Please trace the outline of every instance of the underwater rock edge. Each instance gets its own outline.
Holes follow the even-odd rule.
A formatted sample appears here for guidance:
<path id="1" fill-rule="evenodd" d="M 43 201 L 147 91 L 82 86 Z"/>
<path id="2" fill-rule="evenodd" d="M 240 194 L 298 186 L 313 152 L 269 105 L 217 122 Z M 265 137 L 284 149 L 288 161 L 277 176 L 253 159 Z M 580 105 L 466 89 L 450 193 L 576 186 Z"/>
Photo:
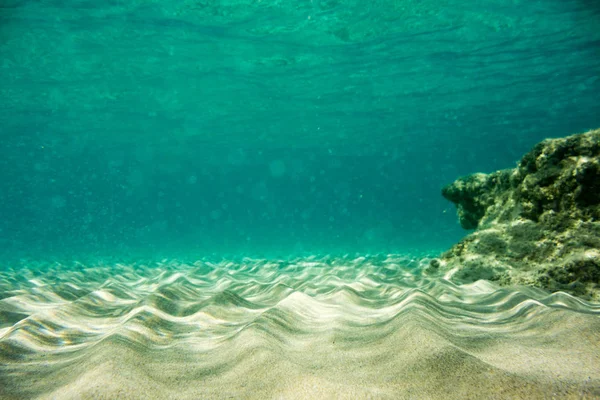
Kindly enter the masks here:
<path id="1" fill-rule="evenodd" d="M 429 264 L 427 273 L 444 273 L 447 278 L 458 283 L 467 283 L 482 279 L 494 281 L 502 285 L 522 285 L 535 286 L 551 291 L 564 291 L 588 300 L 600 301 L 600 128 L 560 139 L 547 139 L 539 143 L 521 159 L 516 168 L 497 171 L 489 174 L 478 173 L 462 177 L 442 189 L 442 195 L 457 205 L 457 214 L 462 227 L 475 230 Z"/>

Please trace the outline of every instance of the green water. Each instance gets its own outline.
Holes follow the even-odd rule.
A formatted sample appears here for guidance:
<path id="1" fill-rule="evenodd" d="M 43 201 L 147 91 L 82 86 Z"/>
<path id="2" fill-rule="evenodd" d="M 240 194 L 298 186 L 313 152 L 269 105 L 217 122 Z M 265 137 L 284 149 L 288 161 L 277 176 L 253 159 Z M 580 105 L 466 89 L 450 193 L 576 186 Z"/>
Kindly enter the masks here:
<path id="1" fill-rule="evenodd" d="M 38 1 L 3 0 L 0 11 L 0 256 L 37 258 L 134 255 L 179 257 L 183 254 L 282 256 L 289 255 L 400 252 L 436 252 L 447 248 L 463 235 L 451 205 L 440 196 L 441 186 L 464 174 L 510 167 L 542 138 L 563 136 L 600 126 L 600 8 L 595 1 L 547 0 L 344 1 L 340 0 L 286 1 Z"/>

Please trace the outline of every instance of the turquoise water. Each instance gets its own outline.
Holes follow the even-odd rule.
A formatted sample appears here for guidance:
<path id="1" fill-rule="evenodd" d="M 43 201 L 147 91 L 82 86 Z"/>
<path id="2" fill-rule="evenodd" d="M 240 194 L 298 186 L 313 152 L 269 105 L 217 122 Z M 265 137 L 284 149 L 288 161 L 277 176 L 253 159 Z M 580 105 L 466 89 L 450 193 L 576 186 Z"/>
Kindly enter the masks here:
<path id="1" fill-rule="evenodd" d="M 542 138 L 564 136 L 600 126 L 600 7 L 595 1 L 555 0 L 521 1 L 348 1 L 336 0 L 290 1 L 249 0 L 229 1 L 3 1 L 0 7 L 0 256 L 37 258 L 134 255 L 175 257 L 183 254 L 277 256 L 317 254 L 402 252 L 411 253 L 442 251 L 466 233 L 459 228 L 452 205 L 441 198 L 440 188 L 463 174 L 512 167 L 520 157 Z"/>
<path id="2" fill-rule="evenodd" d="M 452 205 L 441 196 L 441 188 L 464 174 L 510 168 L 539 141 L 600 127 L 600 3 L 590 0 L 170 0 L 1 0 L 0 5 L 0 399 L 148 399 L 333 399 L 600 398 L 600 305 L 560 292 L 551 294 L 537 287 L 501 287 L 487 280 L 458 285 L 429 267 L 431 259 L 464 237 Z"/>

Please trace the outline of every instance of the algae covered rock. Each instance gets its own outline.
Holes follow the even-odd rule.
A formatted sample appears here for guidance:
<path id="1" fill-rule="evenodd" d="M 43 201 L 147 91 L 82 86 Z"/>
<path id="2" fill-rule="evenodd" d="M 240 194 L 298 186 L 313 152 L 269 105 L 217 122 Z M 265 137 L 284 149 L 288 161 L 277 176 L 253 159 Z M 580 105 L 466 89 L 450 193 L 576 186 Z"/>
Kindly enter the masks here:
<path id="1" fill-rule="evenodd" d="M 559 139 L 548 139 L 538 144 L 522 158 L 517 167 L 488 174 L 479 173 L 460 178 L 442 189 L 442 196 L 456 204 L 460 226 L 475 230 L 430 264 L 430 269 L 445 272 L 450 279 L 461 282 L 468 282 L 483 278 L 505 284 L 522 284 L 538 286 L 553 291 L 561 290 L 586 298 L 600 300 L 600 129 Z"/>

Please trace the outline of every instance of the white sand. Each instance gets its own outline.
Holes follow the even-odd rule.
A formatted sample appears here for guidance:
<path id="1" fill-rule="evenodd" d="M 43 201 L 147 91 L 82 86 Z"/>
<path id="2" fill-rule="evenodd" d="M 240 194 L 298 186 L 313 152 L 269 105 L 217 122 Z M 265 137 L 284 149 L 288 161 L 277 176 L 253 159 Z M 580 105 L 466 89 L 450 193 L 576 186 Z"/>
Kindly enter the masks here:
<path id="1" fill-rule="evenodd" d="M 165 264 L 153 267 L 109 266 L 79 270 L 65 267 L 52 268 L 37 277 L 28 269 L 0 272 L 0 398 L 87 399 L 216 399 L 239 398 L 274 399 L 376 399 L 600 398 L 600 307 L 559 293 L 553 295 L 527 288 L 501 289 L 485 281 L 459 287 L 440 279 L 422 278 L 417 264 L 399 256 L 383 260 L 364 259 L 305 262 L 300 260 L 287 266 L 253 260 L 242 264 L 192 265 Z"/>

